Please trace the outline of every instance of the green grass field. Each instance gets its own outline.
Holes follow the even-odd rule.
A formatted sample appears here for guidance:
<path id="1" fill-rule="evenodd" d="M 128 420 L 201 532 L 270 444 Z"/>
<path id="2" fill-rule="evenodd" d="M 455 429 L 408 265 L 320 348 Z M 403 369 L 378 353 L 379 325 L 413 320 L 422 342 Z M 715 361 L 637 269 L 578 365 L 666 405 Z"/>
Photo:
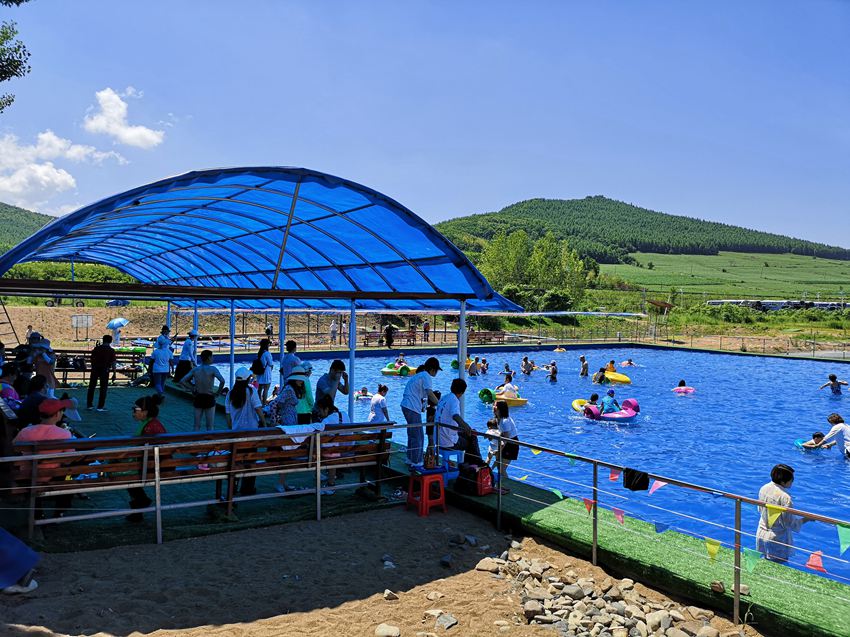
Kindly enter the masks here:
<path id="1" fill-rule="evenodd" d="M 656 290 L 673 288 L 691 291 L 707 292 L 713 296 L 723 296 L 729 298 L 745 298 L 751 296 L 774 296 L 778 298 L 800 298 L 806 292 L 809 300 L 815 300 L 816 295 L 838 298 L 843 290 L 850 292 L 850 262 L 786 254 L 762 254 L 723 252 L 716 256 L 639 253 L 632 254 L 644 267 L 618 264 L 602 264 L 601 271 L 606 274 L 617 276 L 631 283 Z M 645 267 L 651 262 L 655 267 L 651 270 Z"/>

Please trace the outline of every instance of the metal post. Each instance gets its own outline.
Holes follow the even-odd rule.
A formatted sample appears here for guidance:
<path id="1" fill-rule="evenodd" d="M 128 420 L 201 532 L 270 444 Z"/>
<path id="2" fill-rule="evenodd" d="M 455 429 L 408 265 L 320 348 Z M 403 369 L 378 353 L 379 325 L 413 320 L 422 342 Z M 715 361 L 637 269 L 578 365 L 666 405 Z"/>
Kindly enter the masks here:
<path id="1" fill-rule="evenodd" d="M 497 508 L 496 527 L 497 531 L 501 531 L 502 498 L 503 491 L 502 490 L 502 481 L 503 477 L 502 472 L 503 468 L 502 459 L 502 446 L 501 433 L 500 436 L 498 450 L 498 457 L 499 477 L 497 493 Z"/>
<path id="2" fill-rule="evenodd" d="M 235 382 L 235 345 L 234 343 L 236 327 L 235 322 L 236 322 L 235 313 L 235 301 L 231 298 L 230 305 L 230 323 L 229 327 L 230 331 L 230 354 L 229 358 L 230 364 L 229 385 L 232 390 Z"/>
<path id="3" fill-rule="evenodd" d="M 722 342 L 723 337 L 724 336 L 720 335 L 720 339 L 719 350 L 722 351 L 723 349 L 723 340 Z"/>
<path id="4" fill-rule="evenodd" d="M 282 367 L 282 362 L 285 351 L 284 345 L 286 338 L 285 300 L 281 298 L 280 303 L 278 327 L 279 349 L 279 374 L 281 373 Z M 281 376 L 279 378 L 279 388 L 282 390 L 286 379 Z"/>
<path id="5" fill-rule="evenodd" d="M 171 301 L 167 301 L 166 319 L 166 323 L 164 324 L 170 328 L 171 328 L 172 320 L 172 312 Z"/>
<path id="6" fill-rule="evenodd" d="M 315 456 L 316 460 L 315 465 L 316 493 L 316 517 L 317 521 L 321 521 L 321 493 L 322 489 L 321 482 L 321 433 L 316 431 L 314 438 Z"/>
<path id="7" fill-rule="evenodd" d="M 348 377 L 348 385 L 349 389 L 348 398 L 348 410 L 350 422 L 354 421 L 353 413 L 355 400 L 354 381 L 354 376 L 356 341 L 356 322 L 355 301 L 353 298 L 350 305 L 349 327 L 349 354 Z"/>
<path id="8" fill-rule="evenodd" d="M 197 331 L 199 327 L 198 301 L 196 300 L 194 301 L 193 320 L 193 330 Z"/>
<path id="9" fill-rule="evenodd" d="M 740 597 L 741 573 L 741 500 L 736 498 L 735 503 L 735 541 L 734 552 L 734 578 L 733 621 L 736 626 L 740 623 Z"/>
<path id="10" fill-rule="evenodd" d="M 592 565 L 597 565 L 598 528 L 598 465 L 595 461 L 593 464 L 593 486 L 592 519 Z"/>
<path id="11" fill-rule="evenodd" d="M 160 487 L 160 450 L 157 445 L 154 449 L 155 488 L 156 528 L 157 544 L 163 544 L 162 523 L 161 492 Z"/>
<path id="12" fill-rule="evenodd" d="M 466 339 L 466 304 L 465 300 L 460 300 L 460 307 L 457 357 L 458 359 L 458 378 L 462 380 L 466 378 L 466 368 L 465 363 L 467 358 Z M 465 418 L 465 395 L 460 396 L 460 407 L 461 417 Z"/>

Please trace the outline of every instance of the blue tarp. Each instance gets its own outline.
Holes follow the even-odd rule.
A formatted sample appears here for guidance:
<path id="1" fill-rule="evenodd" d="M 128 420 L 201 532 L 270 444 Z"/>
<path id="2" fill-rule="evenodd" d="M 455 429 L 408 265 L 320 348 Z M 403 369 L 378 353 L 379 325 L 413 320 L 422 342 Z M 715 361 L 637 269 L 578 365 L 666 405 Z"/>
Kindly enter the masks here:
<path id="1" fill-rule="evenodd" d="M 344 299 L 298 299 L 299 290 L 346 292 L 356 299 L 361 292 L 387 294 L 382 300 L 359 300 L 358 308 L 410 310 L 457 308 L 458 300 L 432 299 L 408 300 L 405 294 L 444 294 L 470 299 L 469 308 L 515 311 L 522 309 L 494 292 L 488 282 L 453 244 L 404 206 L 374 190 L 344 179 L 301 168 L 263 167 L 195 171 L 120 193 L 58 219 L 0 257 L 0 275 L 17 263 L 29 261 L 67 261 L 111 265 L 144 283 L 165 286 L 162 298 L 169 298 L 167 286 L 180 286 L 292 291 L 286 302 L 287 308 L 348 309 L 350 302 Z M 277 308 L 280 301 L 273 300 L 239 301 L 240 307 Z M 222 307 L 227 302 L 201 301 L 202 307 Z"/>

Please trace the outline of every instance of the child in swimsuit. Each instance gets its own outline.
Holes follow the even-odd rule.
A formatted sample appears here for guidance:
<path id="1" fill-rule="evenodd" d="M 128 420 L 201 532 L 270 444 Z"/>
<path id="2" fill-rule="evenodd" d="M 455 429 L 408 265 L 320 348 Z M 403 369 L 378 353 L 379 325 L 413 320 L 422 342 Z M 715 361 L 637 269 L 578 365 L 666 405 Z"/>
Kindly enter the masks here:
<path id="1" fill-rule="evenodd" d="M 829 386 L 833 395 L 841 395 L 842 393 L 841 386 L 847 386 L 848 382 L 844 380 L 838 380 L 836 374 L 830 374 L 828 382 L 820 386 L 819 389 L 822 389 Z"/>

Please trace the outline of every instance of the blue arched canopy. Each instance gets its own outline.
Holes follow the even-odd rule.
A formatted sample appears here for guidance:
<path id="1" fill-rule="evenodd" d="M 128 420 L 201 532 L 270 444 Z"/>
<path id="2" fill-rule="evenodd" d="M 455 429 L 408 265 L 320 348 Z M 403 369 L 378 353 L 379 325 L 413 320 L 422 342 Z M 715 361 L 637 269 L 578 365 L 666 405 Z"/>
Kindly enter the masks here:
<path id="1" fill-rule="evenodd" d="M 207 307 L 224 305 L 223 290 L 238 291 L 239 307 L 274 308 L 285 298 L 287 308 L 320 309 L 348 308 L 353 298 L 360 309 L 393 310 L 450 310 L 466 299 L 470 309 L 520 311 L 520 307 L 497 294 L 469 260 L 450 242 L 419 217 L 393 199 L 354 182 L 303 168 L 261 167 L 195 171 L 149 184 L 105 199 L 52 222 L 0 258 L 0 275 L 17 263 L 29 261 L 67 261 L 110 265 L 148 285 L 161 287 L 161 296 L 183 304 L 192 299 Z"/>

